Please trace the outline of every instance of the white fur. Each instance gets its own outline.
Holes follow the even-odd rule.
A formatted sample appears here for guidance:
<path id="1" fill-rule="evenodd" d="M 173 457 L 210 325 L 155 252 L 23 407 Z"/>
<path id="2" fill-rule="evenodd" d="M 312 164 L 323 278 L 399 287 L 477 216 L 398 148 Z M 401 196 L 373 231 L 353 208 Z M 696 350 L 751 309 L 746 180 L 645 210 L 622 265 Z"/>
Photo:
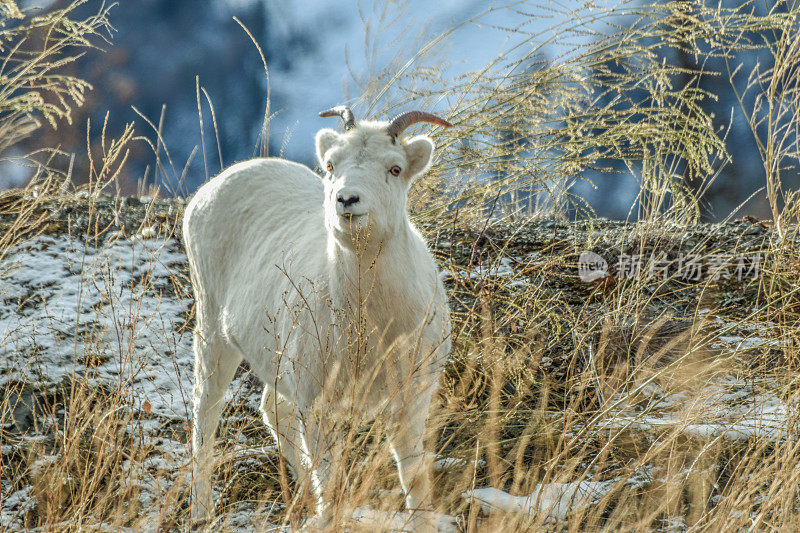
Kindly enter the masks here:
<path id="1" fill-rule="evenodd" d="M 434 261 L 418 231 L 411 225 L 405 208 L 410 181 L 428 168 L 434 144 L 425 136 L 394 142 L 385 132 L 386 123 L 362 122 L 344 135 L 325 128 L 317 134 L 317 154 L 322 169 L 331 161 L 334 170 L 321 178 L 304 166 L 281 159 L 257 159 L 233 165 L 199 189 L 185 211 L 183 230 L 196 298 L 194 420 L 192 435 L 195 467 L 192 509 L 194 519 L 208 518 L 213 510 L 209 479 L 215 432 L 224 403 L 223 394 L 242 358 L 265 384 L 261 410 L 287 462 L 300 482 L 310 481 L 317 496 L 319 519 L 326 520 L 329 498 L 325 488 L 330 473 L 336 436 L 332 431 L 332 413 L 384 412 L 390 421 L 388 436 L 410 509 L 430 508 L 429 462 L 421 444 L 429 404 L 450 346 L 448 302 Z M 360 201 L 345 206 L 337 197 L 352 198 L 357 195 Z M 395 166 L 402 168 L 398 177 L 389 172 Z"/>

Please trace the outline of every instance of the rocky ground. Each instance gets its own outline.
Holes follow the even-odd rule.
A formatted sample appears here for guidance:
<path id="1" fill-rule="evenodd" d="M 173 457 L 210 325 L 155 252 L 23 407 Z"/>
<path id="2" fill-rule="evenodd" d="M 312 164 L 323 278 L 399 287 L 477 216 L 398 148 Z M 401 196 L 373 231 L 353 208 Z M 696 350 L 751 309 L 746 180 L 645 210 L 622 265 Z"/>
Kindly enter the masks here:
<path id="1" fill-rule="evenodd" d="M 48 200 L 11 192 L 0 199 L 0 234 L 13 239 L 0 254 L 0 438 L 2 449 L 1 525 L 19 530 L 36 506 L 29 484 L 30 464 L 22 471 L 30 449 L 56 442 L 74 382 L 116 395 L 128 411 L 126 433 L 148 450 L 135 484 L 141 510 L 149 508 L 168 491 L 188 462 L 187 436 L 192 377 L 192 295 L 179 227 L 185 201 L 178 199 L 67 196 Z M 714 349 L 781 356 L 781 349 L 764 334 L 773 324 L 741 321 L 754 306 L 760 269 L 775 267 L 762 255 L 775 234 L 767 225 L 754 220 L 685 227 L 625 224 L 606 220 L 571 222 L 541 220 L 514 226 L 497 222 L 473 224 L 447 217 L 419 222 L 442 266 L 457 321 L 468 324 L 486 304 L 505 320 L 500 326 L 510 337 L 527 338 L 519 331 L 531 327 L 526 306 L 545 301 L 554 308 L 547 320 L 562 321 L 569 334 L 547 336 L 535 370 L 556 380 L 569 380 L 578 341 L 599 342 L 592 332 L 608 306 L 608 296 L 619 287 L 669 271 L 671 277 L 662 284 L 642 284 L 647 297 L 629 311 L 632 323 L 668 315 L 670 320 L 658 326 L 664 331 L 705 313 L 719 333 Z M 237 418 L 248 419 L 247 430 L 223 433 L 234 454 L 229 482 L 220 497 L 233 501 L 230 527 L 249 529 L 245 478 L 260 490 L 278 490 L 268 474 L 275 455 L 257 413 L 260 387 L 243 366 L 229 392 L 228 422 L 234 427 Z M 685 429 L 688 434 L 717 434 L 736 439 L 756 435 L 778 438 L 786 428 L 787 405 L 767 387 L 730 376 L 706 386 L 711 415 Z M 675 423 L 676 397 L 653 391 L 653 402 L 644 418 L 636 405 L 622 403 L 604 423 L 606 429 L 634 425 L 658 427 Z M 490 509 L 518 509 L 533 504 L 487 491 L 471 495 Z M 593 251 L 608 264 L 594 264 L 591 282 L 580 278 L 581 253 Z M 718 277 L 709 290 L 708 277 Z M 30 222 L 17 223 L 23 213 Z"/>

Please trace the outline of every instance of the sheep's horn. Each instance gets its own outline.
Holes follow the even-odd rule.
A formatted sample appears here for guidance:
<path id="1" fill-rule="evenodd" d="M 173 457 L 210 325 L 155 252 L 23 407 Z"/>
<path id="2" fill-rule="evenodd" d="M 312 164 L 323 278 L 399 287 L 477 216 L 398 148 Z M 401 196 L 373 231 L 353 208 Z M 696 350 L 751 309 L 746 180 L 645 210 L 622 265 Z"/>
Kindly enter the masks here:
<path id="1" fill-rule="evenodd" d="M 451 123 L 435 115 L 426 112 L 418 111 L 411 111 L 402 114 L 397 117 L 391 122 L 387 128 L 387 133 L 393 138 L 395 138 L 406 129 L 415 123 L 426 122 L 442 126 L 446 128 L 454 127 Z"/>
<path id="2" fill-rule="evenodd" d="M 337 106 L 319 113 L 319 117 L 330 117 L 339 116 L 343 120 L 345 132 L 355 127 L 355 118 L 350 108 L 346 106 Z"/>

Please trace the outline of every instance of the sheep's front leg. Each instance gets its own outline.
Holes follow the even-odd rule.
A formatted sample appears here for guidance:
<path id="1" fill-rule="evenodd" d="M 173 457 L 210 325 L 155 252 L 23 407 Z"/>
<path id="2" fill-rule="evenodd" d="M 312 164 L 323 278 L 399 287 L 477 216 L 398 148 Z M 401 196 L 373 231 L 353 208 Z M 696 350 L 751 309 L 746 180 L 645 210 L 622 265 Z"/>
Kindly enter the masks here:
<path id="1" fill-rule="evenodd" d="M 406 506 L 410 511 L 423 510 L 427 511 L 432 509 L 431 476 L 431 461 L 424 450 L 423 439 L 430 401 L 431 393 L 423 394 L 412 400 L 408 399 L 398 412 L 393 432 L 388 437 L 389 443 L 397 465 L 400 481 L 406 496 Z"/>
<path id="2" fill-rule="evenodd" d="M 333 465 L 332 440 L 331 429 L 326 420 L 322 420 L 313 408 L 303 421 L 304 442 L 303 459 L 310 470 L 312 487 L 317 499 L 317 509 L 316 526 L 322 528 L 328 525 L 331 515 L 331 507 L 330 502 L 331 498 L 329 482 L 331 477 Z"/>
<path id="3" fill-rule="evenodd" d="M 195 382 L 193 394 L 193 421 L 192 436 L 193 458 L 193 478 L 191 516 L 193 521 L 208 520 L 213 512 L 210 481 L 216 430 L 225 404 L 223 398 L 225 390 L 232 380 L 235 372 L 242 358 L 238 351 L 229 348 L 217 339 L 203 339 L 200 333 L 196 331 L 194 344 L 195 354 Z"/>

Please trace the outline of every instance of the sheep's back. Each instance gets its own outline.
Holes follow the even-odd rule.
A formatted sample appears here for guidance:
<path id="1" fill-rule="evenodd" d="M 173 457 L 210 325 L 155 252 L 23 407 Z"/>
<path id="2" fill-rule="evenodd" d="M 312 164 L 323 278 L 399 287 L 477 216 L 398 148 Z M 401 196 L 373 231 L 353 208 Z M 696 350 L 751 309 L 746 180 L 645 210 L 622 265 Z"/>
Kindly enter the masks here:
<path id="1" fill-rule="evenodd" d="M 187 207 L 184 222 L 184 235 L 196 290 L 212 304 L 222 333 L 241 350 L 251 365 L 257 374 L 274 374 L 273 355 L 263 351 L 275 351 L 288 342 L 293 344 L 299 336 L 288 331 L 287 313 L 309 298 L 311 292 L 326 292 L 324 263 L 327 234 L 324 229 L 323 208 L 323 188 L 319 177 L 303 165 L 280 159 L 254 159 L 234 165 L 201 187 Z M 300 321 L 308 322 L 301 312 Z"/>

